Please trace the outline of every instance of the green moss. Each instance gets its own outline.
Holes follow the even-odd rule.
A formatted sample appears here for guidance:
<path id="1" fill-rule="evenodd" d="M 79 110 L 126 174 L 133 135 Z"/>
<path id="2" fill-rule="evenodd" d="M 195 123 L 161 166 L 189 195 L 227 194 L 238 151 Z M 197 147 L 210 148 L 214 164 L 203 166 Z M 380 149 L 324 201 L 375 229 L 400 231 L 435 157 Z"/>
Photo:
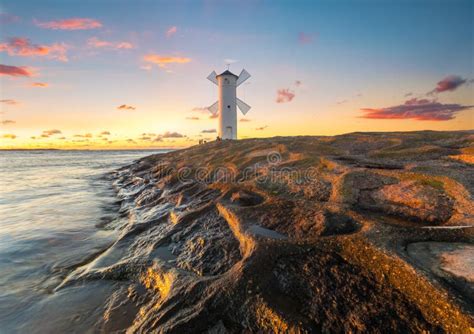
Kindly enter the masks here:
<path id="1" fill-rule="evenodd" d="M 408 173 L 410 174 L 400 175 L 400 179 L 410 181 L 410 180 L 415 181 L 420 185 L 429 186 L 436 189 L 443 191 L 444 189 L 444 183 L 434 177 L 432 177 L 426 174 L 424 174 Z"/>
<path id="2" fill-rule="evenodd" d="M 433 188 L 440 190 L 444 190 L 444 186 L 443 182 L 434 179 L 426 178 L 424 179 L 419 180 L 419 183 L 427 186 L 431 186 Z"/>

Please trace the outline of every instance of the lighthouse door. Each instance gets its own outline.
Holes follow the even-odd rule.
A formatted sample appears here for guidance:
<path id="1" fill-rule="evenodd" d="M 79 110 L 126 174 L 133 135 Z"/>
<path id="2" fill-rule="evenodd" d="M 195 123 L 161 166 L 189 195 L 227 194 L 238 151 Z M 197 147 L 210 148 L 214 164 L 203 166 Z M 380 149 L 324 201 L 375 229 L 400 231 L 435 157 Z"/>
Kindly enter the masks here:
<path id="1" fill-rule="evenodd" d="M 229 139 L 233 139 L 233 131 L 232 127 L 228 126 L 227 125 L 224 138 Z"/>

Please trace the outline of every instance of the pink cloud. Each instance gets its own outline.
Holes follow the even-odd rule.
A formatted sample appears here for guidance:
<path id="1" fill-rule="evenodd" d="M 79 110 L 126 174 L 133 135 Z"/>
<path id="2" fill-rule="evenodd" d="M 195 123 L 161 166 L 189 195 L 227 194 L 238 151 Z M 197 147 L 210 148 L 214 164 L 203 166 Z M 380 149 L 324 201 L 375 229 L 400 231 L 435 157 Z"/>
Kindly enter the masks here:
<path id="1" fill-rule="evenodd" d="M 30 77 L 33 75 L 33 71 L 31 68 L 27 67 L 22 67 L 12 66 L 0 64 L 0 75 L 6 75 L 15 77 L 22 76 L 26 77 Z"/>
<path id="2" fill-rule="evenodd" d="M 128 42 L 118 42 L 120 43 L 116 43 L 115 46 L 116 49 L 130 49 L 134 47 L 132 43 Z"/>
<path id="3" fill-rule="evenodd" d="M 156 64 L 160 67 L 165 67 L 169 64 L 176 63 L 181 64 L 188 63 L 192 60 L 191 59 L 186 57 L 172 56 L 163 56 L 156 54 L 148 54 L 143 57 L 144 61 Z"/>
<path id="4" fill-rule="evenodd" d="M 169 38 L 173 36 L 177 32 L 177 28 L 176 26 L 172 26 L 167 30 L 166 35 L 166 37 Z"/>
<path id="5" fill-rule="evenodd" d="M 461 111 L 473 108 L 474 106 L 465 106 L 458 104 L 444 104 L 433 100 L 413 98 L 400 105 L 384 108 L 364 108 L 360 110 L 366 114 L 361 118 L 376 119 L 410 119 L 426 121 L 447 121 L 455 118 L 456 114 Z"/>
<path id="6" fill-rule="evenodd" d="M 8 42 L 0 44 L 0 52 L 7 52 L 11 56 L 23 56 L 27 57 L 46 56 L 53 59 L 57 59 L 61 61 L 67 61 L 67 54 L 66 56 L 67 49 L 65 44 L 61 43 L 57 43 L 50 45 L 40 45 L 32 44 L 29 39 L 20 37 L 13 37 L 8 40 Z"/>
<path id="7" fill-rule="evenodd" d="M 292 101 L 295 96 L 294 92 L 293 92 L 288 89 L 279 89 L 277 92 L 277 93 L 276 103 L 284 103 Z"/>
<path id="8" fill-rule="evenodd" d="M 446 92 L 447 91 L 453 91 L 467 82 L 467 80 L 459 76 L 455 75 L 451 75 L 444 78 L 440 81 L 437 84 L 437 85 L 434 90 L 432 90 L 429 94 Z"/>
<path id="9" fill-rule="evenodd" d="M 313 36 L 309 34 L 302 32 L 301 31 L 298 35 L 298 42 L 301 44 L 311 44 L 313 41 Z"/>
<path id="10" fill-rule="evenodd" d="M 87 18 L 71 18 L 67 19 L 57 20 L 45 22 L 35 22 L 37 26 L 47 29 L 60 30 L 86 30 L 100 28 L 102 27 L 102 23 L 98 20 Z"/>
<path id="11" fill-rule="evenodd" d="M 118 49 L 131 49 L 134 47 L 132 43 L 126 42 L 112 42 L 98 39 L 97 37 L 91 37 L 93 38 L 88 39 L 87 43 L 89 47 L 97 48 Z"/>
<path id="12" fill-rule="evenodd" d="M 240 122 L 251 122 L 251 120 L 249 119 L 244 118 L 240 119 Z"/>

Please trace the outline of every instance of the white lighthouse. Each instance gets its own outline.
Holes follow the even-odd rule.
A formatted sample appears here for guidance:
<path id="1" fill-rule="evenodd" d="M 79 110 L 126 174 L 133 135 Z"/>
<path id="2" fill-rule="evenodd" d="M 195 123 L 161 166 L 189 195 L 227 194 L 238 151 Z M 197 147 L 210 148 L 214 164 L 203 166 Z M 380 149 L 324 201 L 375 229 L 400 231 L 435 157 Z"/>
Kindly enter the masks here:
<path id="1" fill-rule="evenodd" d="M 218 101 L 216 102 L 208 108 L 214 116 L 217 112 L 219 120 L 218 136 L 223 139 L 237 139 L 237 106 L 244 115 L 250 110 L 250 106 L 236 97 L 236 88 L 250 77 L 250 75 L 244 68 L 239 76 L 238 76 L 227 70 L 217 76 L 215 70 L 206 78 L 217 85 L 219 90 L 218 95 Z"/>

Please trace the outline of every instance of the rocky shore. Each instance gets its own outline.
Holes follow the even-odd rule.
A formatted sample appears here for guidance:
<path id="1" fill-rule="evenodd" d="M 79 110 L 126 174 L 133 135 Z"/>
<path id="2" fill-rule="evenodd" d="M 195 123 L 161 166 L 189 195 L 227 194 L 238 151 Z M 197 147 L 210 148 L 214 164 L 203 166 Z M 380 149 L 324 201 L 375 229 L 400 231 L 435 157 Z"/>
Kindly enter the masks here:
<path id="1" fill-rule="evenodd" d="M 97 254 L 69 274 L 57 291 L 79 284 L 105 282 L 111 287 L 98 308 L 102 315 L 94 325 L 100 331 L 160 332 L 169 333 L 202 332 L 221 333 L 260 332 L 431 332 L 472 333 L 474 308 L 474 132 L 425 132 L 401 133 L 356 133 L 331 137 L 282 137 L 215 142 L 145 158 L 111 174 L 120 202 L 120 213 L 127 223 L 107 222 L 103 228 L 120 229 L 120 237 L 113 245 Z"/>

